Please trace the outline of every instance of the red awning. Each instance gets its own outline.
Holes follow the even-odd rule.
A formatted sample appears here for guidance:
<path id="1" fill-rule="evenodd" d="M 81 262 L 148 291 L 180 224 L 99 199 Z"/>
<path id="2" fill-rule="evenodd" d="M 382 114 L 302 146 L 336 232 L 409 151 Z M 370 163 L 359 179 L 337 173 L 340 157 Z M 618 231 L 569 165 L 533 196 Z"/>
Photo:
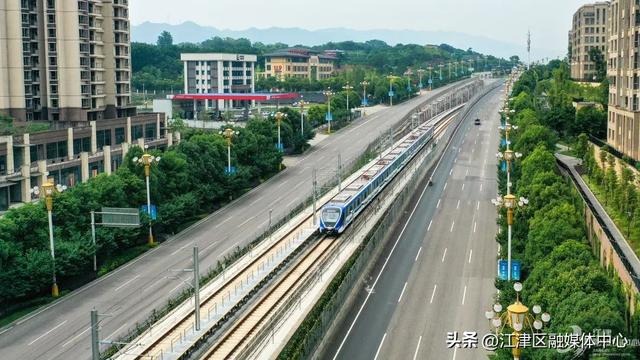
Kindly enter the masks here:
<path id="1" fill-rule="evenodd" d="M 295 93 L 207 93 L 205 94 L 183 94 L 169 95 L 166 97 L 170 100 L 233 100 L 238 101 L 245 100 L 249 101 L 253 100 L 258 101 L 279 100 L 286 99 L 295 99 L 299 97 L 299 94 Z"/>

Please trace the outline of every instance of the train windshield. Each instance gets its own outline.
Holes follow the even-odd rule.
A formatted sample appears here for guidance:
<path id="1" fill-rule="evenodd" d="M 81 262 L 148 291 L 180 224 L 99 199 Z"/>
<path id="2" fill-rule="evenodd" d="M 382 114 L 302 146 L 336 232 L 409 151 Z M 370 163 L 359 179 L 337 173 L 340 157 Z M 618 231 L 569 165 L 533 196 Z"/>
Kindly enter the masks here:
<path id="1" fill-rule="evenodd" d="M 323 210 L 322 215 L 322 219 L 326 226 L 334 226 L 339 221 L 340 217 L 340 209 L 336 208 L 327 208 Z"/>

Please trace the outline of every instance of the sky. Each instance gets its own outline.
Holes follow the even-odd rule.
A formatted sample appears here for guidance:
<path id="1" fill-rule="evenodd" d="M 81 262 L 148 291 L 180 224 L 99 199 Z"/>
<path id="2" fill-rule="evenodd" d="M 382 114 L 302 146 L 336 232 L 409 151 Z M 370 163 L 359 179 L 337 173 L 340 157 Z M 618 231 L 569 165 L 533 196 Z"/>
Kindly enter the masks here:
<path id="1" fill-rule="evenodd" d="M 570 28 L 573 13 L 582 5 L 589 2 L 584 0 L 396 0 L 391 2 L 387 0 L 324 0 L 320 1 L 294 0 L 179 0 L 130 0 L 130 18 L 134 26 L 146 21 L 176 24 L 188 21 L 221 29 L 243 30 L 252 27 L 261 28 L 276 27 L 297 27 L 311 30 L 341 27 L 361 30 L 374 29 L 399 29 L 445 31 L 453 31 L 484 36 L 489 38 L 526 46 L 526 34 L 529 29 L 532 35 L 532 55 L 537 46 L 551 51 L 559 56 L 565 56 L 567 47 L 567 32 Z"/>

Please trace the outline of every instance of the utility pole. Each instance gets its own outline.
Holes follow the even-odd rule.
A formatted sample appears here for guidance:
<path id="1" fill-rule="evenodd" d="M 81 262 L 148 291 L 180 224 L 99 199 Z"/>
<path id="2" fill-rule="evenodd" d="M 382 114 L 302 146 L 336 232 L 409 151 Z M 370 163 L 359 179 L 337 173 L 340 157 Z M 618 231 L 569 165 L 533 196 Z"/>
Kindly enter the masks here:
<path id="1" fill-rule="evenodd" d="M 528 30 L 527 39 L 527 45 L 528 61 L 528 65 L 527 69 L 529 70 L 531 65 L 531 34 L 530 30 Z"/>
<path id="2" fill-rule="evenodd" d="M 317 170 L 315 167 L 313 170 L 312 183 L 313 203 L 313 223 L 315 227 L 316 221 L 316 214 L 317 210 L 316 206 L 317 196 L 317 190 L 316 192 L 317 186 Z"/>
<path id="3" fill-rule="evenodd" d="M 99 348 L 100 344 L 99 335 L 98 312 L 94 307 L 91 311 L 91 329 L 92 351 L 92 360 L 100 360 L 100 350 Z"/>
<path id="4" fill-rule="evenodd" d="M 342 154 L 338 153 L 338 168 L 337 172 L 338 184 L 338 192 L 341 192 L 342 190 L 341 184 L 342 182 L 342 168 L 341 155 Z"/>
<path id="5" fill-rule="evenodd" d="M 92 243 L 94 248 L 93 252 L 93 271 L 96 272 L 97 270 L 97 256 L 96 251 L 97 253 L 96 244 L 96 238 L 95 217 L 95 211 L 91 211 L 91 223 Z"/>
<path id="6" fill-rule="evenodd" d="M 199 272 L 199 250 L 197 245 L 193 247 L 193 285 L 195 292 L 194 300 L 195 304 L 195 325 L 196 331 L 200 331 L 201 327 L 200 310 L 200 301 L 199 290 L 200 292 L 199 283 L 200 279 Z"/>

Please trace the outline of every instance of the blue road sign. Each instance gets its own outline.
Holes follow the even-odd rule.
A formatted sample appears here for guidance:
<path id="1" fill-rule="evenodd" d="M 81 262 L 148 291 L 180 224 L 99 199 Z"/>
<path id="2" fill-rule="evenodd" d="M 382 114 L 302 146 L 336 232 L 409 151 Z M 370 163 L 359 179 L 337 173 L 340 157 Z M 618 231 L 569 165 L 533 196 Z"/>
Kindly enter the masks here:
<path id="1" fill-rule="evenodd" d="M 225 167 L 225 174 L 228 175 L 232 175 L 236 173 L 237 172 L 236 167 L 232 166 L 230 167 Z"/>
<path id="2" fill-rule="evenodd" d="M 431 79 L 429 79 L 428 82 L 430 85 L 433 84 L 433 80 Z"/>
<path id="3" fill-rule="evenodd" d="M 157 209 L 156 205 L 152 204 L 151 205 L 151 209 L 150 213 L 148 210 L 148 206 L 146 205 L 141 205 L 140 207 L 140 211 L 149 215 L 152 220 L 156 220 L 157 218 Z"/>
<path id="4" fill-rule="evenodd" d="M 333 121 L 333 117 L 331 112 L 327 112 L 329 113 L 326 113 L 325 120 L 328 121 Z"/>
<path id="5" fill-rule="evenodd" d="M 502 171 L 505 172 L 506 172 L 507 168 L 507 165 L 505 160 L 503 160 L 501 166 Z"/>
<path id="6" fill-rule="evenodd" d="M 502 138 L 501 141 L 502 146 L 506 146 L 506 139 L 504 138 Z"/>
<path id="7" fill-rule="evenodd" d="M 501 280 L 507 280 L 508 276 L 508 261 L 506 260 L 499 260 L 498 263 L 498 278 Z"/>
<path id="8" fill-rule="evenodd" d="M 394 91 L 389 91 L 388 95 L 389 97 L 393 97 L 395 95 Z"/>
<path id="9" fill-rule="evenodd" d="M 282 152 L 283 150 L 283 144 L 276 144 L 276 149 Z"/>
<path id="10" fill-rule="evenodd" d="M 363 98 L 362 101 L 362 106 L 368 106 L 368 100 L 367 98 Z"/>

